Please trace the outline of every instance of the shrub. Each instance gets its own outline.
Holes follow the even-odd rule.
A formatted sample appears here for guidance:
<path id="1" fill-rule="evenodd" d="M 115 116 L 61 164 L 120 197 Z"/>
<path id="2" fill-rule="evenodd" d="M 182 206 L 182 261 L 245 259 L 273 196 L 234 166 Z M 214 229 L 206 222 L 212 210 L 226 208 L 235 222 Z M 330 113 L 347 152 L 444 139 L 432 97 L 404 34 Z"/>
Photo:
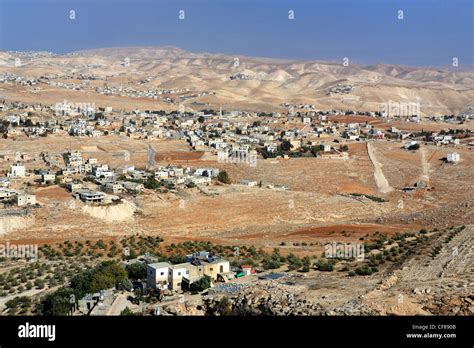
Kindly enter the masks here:
<path id="1" fill-rule="evenodd" d="M 200 292 L 204 290 L 209 288 L 211 284 L 211 279 L 209 276 L 205 275 L 205 276 L 190 285 L 190 290 L 194 292 L 195 291 Z"/>
<path id="2" fill-rule="evenodd" d="M 272 269 L 276 269 L 281 267 L 281 264 L 279 258 L 278 259 L 273 257 L 268 256 L 263 259 L 262 265 L 265 270 Z"/>
<path id="3" fill-rule="evenodd" d="M 218 312 L 221 316 L 229 316 L 233 314 L 232 309 L 232 304 L 228 298 L 227 297 L 223 297 L 219 302 L 216 307 L 216 308 Z"/>
<path id="4" fill-rule="evenodd" d="M 370 275 L 374 272 L 371 269 L 366 266 L 362 266 L 364 267 L 360 267 L 356 268 L 355 273 L 358 275 Z"/>
<path id="5" fill-rule="evenodd" d="M 312 263 L 310 257 L 306 256 L 305 256 L 302 261 L 303 262 L 303 266 L 301 271 L 304 272 L 309 272 L 312 265 Z"/>
<path id="6" fill-rule="evenodd" d="M 37 288 L 39 289 L 43 289 L 45 285 L 45 284 L 44 280 L 43 280 L 39 278 L 37 278 L 34 283 Z"/>
<path id="7" fill-rule="evenodd" d="M 125 307 L 125 309 L 121 311 L 120 315 L 123 316 L 135 316 L 135 313 L 131 311 L 129 307 L 127 307 L 129 306 Z"/>
<path id="8" fill-rule="evenodd" d="M 225 184 L 230 184 L 231 182 L 230 178 L 227 172 L 226 171 L 222 171 L 218 174 L 217 178 L 219 181 Z"/>
<path id="9" fill-rule="evenodd" d="M 328 272 L 332 272 L 334 268 L 334 261 L 332 260 L 330 260 L 326 262 L 322 260 L 318 260 L 316 263 L 316 266 L 317 270 L 322 271 Z"/>

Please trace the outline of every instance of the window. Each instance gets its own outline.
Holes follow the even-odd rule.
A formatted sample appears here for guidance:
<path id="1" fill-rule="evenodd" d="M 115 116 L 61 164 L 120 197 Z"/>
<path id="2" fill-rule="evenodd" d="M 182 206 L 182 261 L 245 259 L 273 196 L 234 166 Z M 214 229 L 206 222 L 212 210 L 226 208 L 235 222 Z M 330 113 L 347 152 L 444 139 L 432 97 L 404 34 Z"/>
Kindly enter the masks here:
<path id="1" fill-rule="evenodd" d="M 213 268 L 210 268 L 211 273 L 213 270 Z"/>
<path id="2" fill-rule="evenodd" d="M 178 276 L 181 276 L 181 272 L 178 272 Z"/>
<path id="3" fill-rule="evenodd" d="M 161 272 L 160 275 L 164 275 L 164 272 Z"/>

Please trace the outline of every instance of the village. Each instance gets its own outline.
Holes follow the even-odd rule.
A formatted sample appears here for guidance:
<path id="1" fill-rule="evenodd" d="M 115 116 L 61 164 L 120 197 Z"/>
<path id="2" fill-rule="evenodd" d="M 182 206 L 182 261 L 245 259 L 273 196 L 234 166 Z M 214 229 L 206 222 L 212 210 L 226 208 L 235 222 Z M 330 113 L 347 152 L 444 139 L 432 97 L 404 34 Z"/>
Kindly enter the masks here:
<path id="1" fill-rule="evenodd" d="M 414 115 L 403 117 L 396 115 L 389 118 L 378 112 L 337 111 L 329 112 L 314 111 L 313 105 L 292 105 L 288 103 L 288 114 L 272 113 L 227 112 L 210 110 L 193 113 L 180 110 L 168 113 L 161 110 L 124 112 L 107 107 L 95 108 L 94 104 L 69 103 L 65 101 L 54 105 L 28 105 L 21 103 L 1 103 L 0 108 L 3 119 L 0 130 L 4 138 L 15 141 L 24 138 L 47 137 L 126 137 L 133 141 L 146 141 L 149 145 L 147 165 L 142 169 L 128 163 L 130 154 L 126 152 L 119 154 L 123 158 L 122 165 L 113 168 L 107 163 L 99 163 L 96 158 L 76 150 L 65 152 L 19 152 L 3 151 L 0 155 L 0 163 L 4 169 L 4 176 L 0 177 L 0 199 L 4 204 L 4 209 L 13 205 L 21 208 L 38 206 L 35 196 L 29 192 L 32 185 L 61 185 L 74 197 L 90 204 L 112 204 L 121 200 L 120 195 L 135 195 L 151 188 L 183 189 L 212 184 L 215 180 L 230 184 L 229 176 L 215 167 L 202 167 L 194 168 L 175 165 L 156 166 L 154 157 L 156 152 L 151 145 L 154 140 L 165 139 L 181 140 L 189 145 L 189 151 L 199 151 L 213 155 L 217 163 L 233 163 L 256 166 L 257 161 L 268 159 L 285 159 L 303 157 L 348 161 L 348 145 L 355 142 L 380 141 L 399 142 L 406 151 L 415 151 L 425 144 L 451 147 L 452 151 L 445 158 L 446 163 L 458 163 L 461 157 L 455 148 L 461 146 L 474 146 L 470 129 L 450 128 L 453 119 L 449 117 L 445 129 L 437 132 L 415 131 L 403 131 L 390 124 L 398 121 L 416 124 L 420 122 L 420 115 Z M 248 186 L 255 186 L 263 184 L 250 177 L 234 184 Z M 277 189 L 290 189 L 278 183 L 265 183 L 266 187 Z M 463 124 L 473 115 L 459 115 L 456 122 Z M 344 122 L 339 121 L 337 117 L 343 117 Z M 408 188 L 399 188 L 407 192 Z"/>

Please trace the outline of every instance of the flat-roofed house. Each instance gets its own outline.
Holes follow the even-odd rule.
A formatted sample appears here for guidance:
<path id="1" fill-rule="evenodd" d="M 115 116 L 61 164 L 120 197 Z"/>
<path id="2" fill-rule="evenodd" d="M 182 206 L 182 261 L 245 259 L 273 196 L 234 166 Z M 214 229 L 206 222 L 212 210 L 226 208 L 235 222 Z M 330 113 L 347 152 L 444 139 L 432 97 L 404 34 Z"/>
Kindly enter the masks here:
<path id="1" fill-rule="evenodd" d="M 41 178 L 41 183 L 43 184 L 54 183 L 56 178 L 56 174 L 48 171 L 42 171 L 40 172 Z"/>
<path id="2" fill-rule="evenodd" d="M 78 190 L 75 194 L 76 198 L 78 198 L 87 203 L 100 203 L 104 201 L 105 195 L 103 192 L 97 191 L 85 190 L 87 189 L 81 189 L 83 190 Z"/>
<path id="3" fill-rule="evenodd" d="M 147 286 L 151 288 L 155 288 L 165 290 L 163 289 L 168 289 L 169 284 L 168 281 L 168 273 L 171 266 L 168 262 L 161 262 L 159 263 L 147 264 Z"/>
<path id="4" fill-rule="evenodd" d="M 15 197 L 15 201 L 18 206 L 36 205 L 36 197 L 35 195 L 27 194 L 20 194 Z"/>
<path id="5" fill-rule="evenodd" d="M 78 182 L 69 182 L 67 185 L 68 190 L 73 193 L 81 189 L 82 189 L 82 183 Z"/>
<path id="6" fill-rule="evenodd" d="M 9 176 L 13 178 L 24 178 L 26 175 L 26 170 L 25 166 L 24 166 L 19 163 L 17 163 L 12 165 L 11 164 Z"/>

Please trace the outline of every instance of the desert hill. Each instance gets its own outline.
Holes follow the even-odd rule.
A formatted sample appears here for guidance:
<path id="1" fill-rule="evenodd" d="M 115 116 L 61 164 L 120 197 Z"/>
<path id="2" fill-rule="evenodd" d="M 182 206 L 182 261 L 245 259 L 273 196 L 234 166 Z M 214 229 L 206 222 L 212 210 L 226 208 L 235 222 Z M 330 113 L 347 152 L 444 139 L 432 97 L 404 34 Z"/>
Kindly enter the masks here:
<path id="1" fill-rule="evenodd" d="M 369 111 L 380 110 L 380 104 L 391 101 L 404 102 L 419 102 L 422 114 L 433 114 L 458 113 L 465 109 L 474 98 L 474 71 L 448 69 L 398 66 L 394 65 L 354 65 L 344 66 L 340 63 L 317 61 L 299 61 L 205 53 L 193 53 L 174 47 L 130 47 L 126 48 L 104 48 L 78 51 L 62 55 L 39 54 L 32 57 L 9 52 L 0 52 L 0 73 L 8 72 L 23 76 L 37 77 L 50 74 L 62 75 L 75 74 L 89 74 L 112 83 L 121 79 L 133 83 L 149 77 L 143 88 L 188 89 L 193 92 L 214 92 L 214 94 L 193 98 L 182 103 L 187 105 L 193 102 L 213 106 L 224 103 L 237 108 L 274 108 L 285 102 L 314 104 L 318 109 L 353 109 Z M 330 89 L 339 85 L 353 87 L 348 93 L 329 93 Z M 15 57 L 20 57 L 22 65 L 14 67 Z"/>

